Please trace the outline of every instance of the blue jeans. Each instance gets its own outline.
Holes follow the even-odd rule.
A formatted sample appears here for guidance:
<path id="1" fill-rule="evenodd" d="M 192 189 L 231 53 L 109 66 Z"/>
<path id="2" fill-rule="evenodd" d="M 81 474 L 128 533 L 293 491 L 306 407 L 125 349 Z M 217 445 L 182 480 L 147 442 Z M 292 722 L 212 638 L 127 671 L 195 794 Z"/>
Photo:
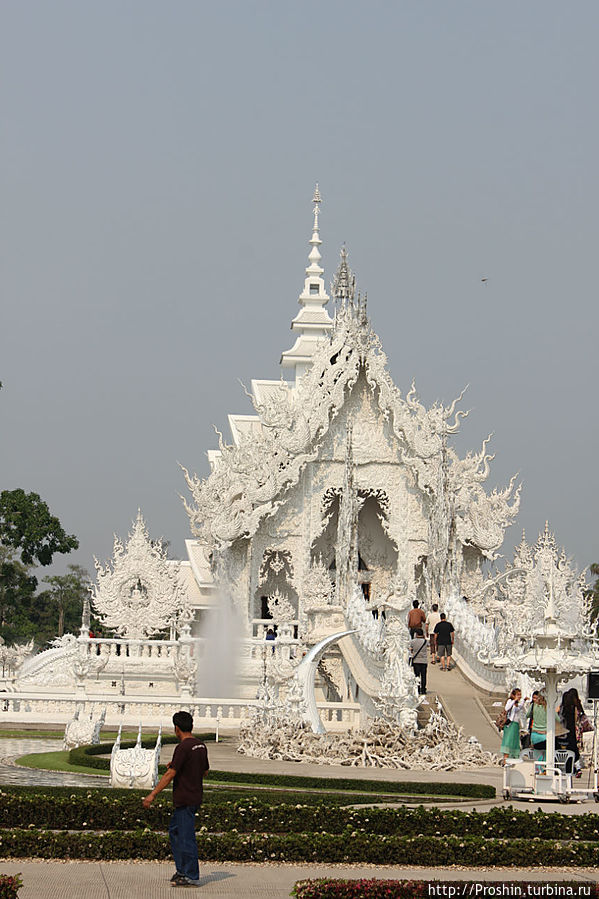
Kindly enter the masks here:
<path id="1" fill-rule="evenodd" d="M 195 830 L 195 817 L 198 806 L 182 806 L 174 809 L 169 826 L 169 836 L 177 872 L 190 880 L 195 882 L 199 881 L 198 851 Z"/>

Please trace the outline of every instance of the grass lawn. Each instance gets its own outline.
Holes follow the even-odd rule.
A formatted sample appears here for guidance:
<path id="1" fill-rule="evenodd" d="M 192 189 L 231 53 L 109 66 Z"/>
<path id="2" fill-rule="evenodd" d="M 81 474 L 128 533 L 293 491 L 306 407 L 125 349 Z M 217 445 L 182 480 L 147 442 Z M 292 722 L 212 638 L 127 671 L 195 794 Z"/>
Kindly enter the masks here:
<path id="1" fill-rule="evenodd" d="M 65 728 L 58 730 L 52 730 L 0 729 L 0 740 L 4 738 L 9 739 L 58 739 L 62 740 L 64 738 Z M 124 741 L 136 740 L 138 735 L 138 730 L 122 731 L 121 738 Z M 102 739 L 106 738 L 107 742 L 111 740 L 116 740 L 118 730 L 114 729 L 103 730 L 102 731 Z M 143 739 L 155 739 L 158 733 L 157 729 L 147 731 L 144 727 Z M 225 738 L 221 737 L 219 741 L 224 742 Z"/>
<path id="2" fill-rule="evenodd" d="M 108 777 L 108 773 L 104 774 L 102 770 L 84 766 L 75 765 L 69 764 L 69 750 L 65 751 L 58 751 L 28 754 L 20 757 L 15 761 L 17 765 L 30 768 L 73 773 L 79 773 L 96 775 Z"/>
<path id="3" fill-rule="evenodd" d="M 234 801 L 254 797 L 263 800 L 266 794 L 270 797 L 272 803 L 302 803 L 313 804 L 324 802 L 332 805 L 386 803 L 414 803 L 425 804 L 434 802 L 436 806 L 443 803 L 455 803 L 461 801 L 472 801 L 458 796 L 416 794 L 359 792 L 359 790 L 335 790 L 333 783 L 326 787 L 306 787 L 299 790 L 295 786 L 276 787 L 241 781 L 233 783 L 227 782 L 220 783 L 212 774 L 209 780 L 205 781 L 204 786 L 207 801 Z M 69 750 L 28 754 L 17 758 L 16 764 L 27 768 L 102 776 L 106 777 L 108 787 L 108 772 L 101 769 L 69 763 Z"/>

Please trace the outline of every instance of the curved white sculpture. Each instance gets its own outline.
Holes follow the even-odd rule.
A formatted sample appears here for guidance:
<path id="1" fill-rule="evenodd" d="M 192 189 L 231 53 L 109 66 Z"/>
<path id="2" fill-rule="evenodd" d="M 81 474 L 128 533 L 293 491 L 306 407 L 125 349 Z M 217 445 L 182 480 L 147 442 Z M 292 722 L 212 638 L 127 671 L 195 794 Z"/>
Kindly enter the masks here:
<path id="1" fill-rule="evenodd" d="M 110 773 L 110 786 L 122 788 L 153 789 L 158 781 L 158 771 L 161 743 L 161 727 L 160 727 L 154 749 L 144 749 L 141 745 L 142 727 L 140 723 L 136 746 L 128 749 L 120 749 L 122 724 L 119 728 L 118 735 L 111 752 Z"/>
<path id="2" fill-rule="evenodd" d="M 80 718 L 80 708 L 77 709 L 71 721 L 67 723 L 62 747 L 66 750 L 76 748 L 83 745 L 91 745 L 100 743 L 100 733 L 106 717 L 106 707 L 104 707 L 100 715 L 97 719 L 93 719 L 93 710 L 90 714 L 88 718 Z"/>
<path id="3" fill-rule="evenodd" d="M 298 665 L 294 674 L 292 690 L 297 689 L 303 698 L 305 720 L 309 723 L 314 733 L 322 733 L 326 732 L 319 715 L 316 703 L 315 690 L 315 676 L 318 665 L 322 657 L 328 648 L 341 639 L 352 634 L 355 630 L 346 630 L 327 637 L 314 646 Z"/>

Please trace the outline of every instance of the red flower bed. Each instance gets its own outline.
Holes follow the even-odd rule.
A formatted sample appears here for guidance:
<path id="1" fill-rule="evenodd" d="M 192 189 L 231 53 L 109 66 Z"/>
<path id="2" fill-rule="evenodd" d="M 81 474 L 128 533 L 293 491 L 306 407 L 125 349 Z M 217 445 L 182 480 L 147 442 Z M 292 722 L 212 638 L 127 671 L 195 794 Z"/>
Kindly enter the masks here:
<path id="1" fill-rule="evenodd" d="M 464 896 L 483 897 L 499 897 L 510 894 L 505 891 L 510 888 L 510 882 L 502 881 L 443 881 L 359 879 L 351 880 L 331 879 L 302 880 L 296 883 L 292 895 L 299 899 L 432 899 L 437 896 L 446 899 Z M 585 899 L 599 899 L 599 885 L 586 882 L 561 881 L 541 882 L 518 881 L 522 896 L 526 896 L 530 885 L 530 896 L 553 897 L 585 897 Z"/>
<path id="2" fill-rule="evenodd" d="M 18 890 L 22 885 L 22 881 L 20 875 L 4 875 L 0 874 L 0 899 L 17 899 Z"/>

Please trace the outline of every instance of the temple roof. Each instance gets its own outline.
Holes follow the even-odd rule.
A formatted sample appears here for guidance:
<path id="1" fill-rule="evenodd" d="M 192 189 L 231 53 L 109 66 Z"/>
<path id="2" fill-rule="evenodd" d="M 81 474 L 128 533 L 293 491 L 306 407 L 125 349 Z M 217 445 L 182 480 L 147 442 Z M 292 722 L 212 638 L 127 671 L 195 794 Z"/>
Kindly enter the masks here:
<path id="1" fill-rule="evenodd" d="M 516 515 L 520 493 L 512 480 L 506 489 L 486 493 L 482 486 L 489 473 L 489 462 L 493 457 L 486 452 L 487 440 L 479 452 L 469 453 L 461 460 L 447 442 L 467 413 L 455 409 L 461 395 L 447 408 L 437 402 L 427 409 L 419 400 L 413 385 L 404 397 L 391 379 L 382 347 L 368 320 L 365 297 L 355 297 L 355 279 L 349 268 L 345 246 L 332 288 L 338 307 L 333 322 L 324 308 L 327 301 L 320 264 L 318 218 L 320 195 L 317 189 L 314 199 L 314 230 L 304 293 L 300 297 L 301 309 L 292 326 L 300 333 L 293 349 L 283 354 L 283 367 L 293 368 L 296 381 L 253 380 L 250 394 L 255 414 L 228 416 L 234 442 L 228 446 L 219 435 L 219 449 L 208 452 L 212 472 L 205 481 L 183 469 L 193 499 L 185 502 L 193 534 L 208 546 L 225 546 L 254 535 L 262 519 L 273 515 L 286 500 L 307 464 L 318 460 L 323 443 L 357 383 L 366 384 L 378 414 L 388 424 L 396 441 L 397 464 L 406 467 L 432 514 L 444 522 L 451 504 L 457 537 L 463 545 L 473 545 L 491 560 L 503 540 L 504 530 Z M 324 321 L 321 329 L 310 327 L 320 317 Z"/>
<path id="2" fill-rule="evenodd" d="M 319 232 L 319 209 L 321 198 L 317 183 L 313 199 L 314 207 L 313 233 L 310 242 L 309 265 L 305 268 L 306 276 L 303 290 L 298 299 L 301 309 L 292 321 L 291 327 L 298 335 L 293 347 L 282 354 L 281 359 L 282 368 L 292 373 L 296 383 L 310 366 L 319 341 L 325 339 L 332 329 L 334 323 L 325 307 L 329 299 L 325 289 L 323 276 L 324 271 L 320 264 L 321 256 L 319 248 L 322 243 Z"/>

